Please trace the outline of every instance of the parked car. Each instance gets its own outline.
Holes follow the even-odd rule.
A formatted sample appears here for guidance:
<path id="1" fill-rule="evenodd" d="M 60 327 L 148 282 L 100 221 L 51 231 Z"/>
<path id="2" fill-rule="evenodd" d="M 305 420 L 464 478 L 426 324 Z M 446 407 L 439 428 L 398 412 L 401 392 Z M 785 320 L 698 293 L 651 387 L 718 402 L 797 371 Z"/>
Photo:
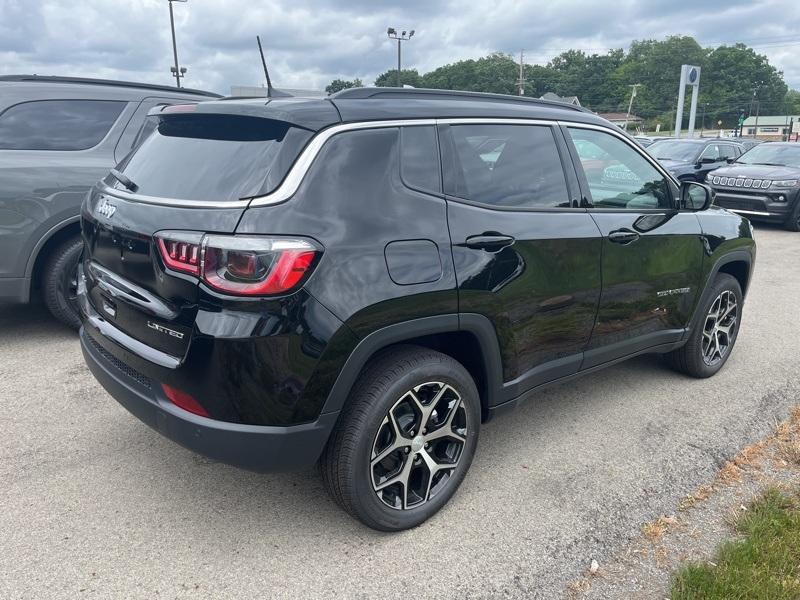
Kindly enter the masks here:
<path id="1" fill-rule="evenodd" d="M 733 161 L 743 153 L 743 148 L 737 143 L 719 139 L 677 139 L 665 140 L 656 142 L 647 148 L 647 152 L 658 159 L 672 174 L 680 180 L 687 180 L 703 182 L 709 172 Z"/>
<path id="2" fill-rule="evenodd" d="M 710 175 L 709 182 L 716 192 L 716 204 L 743 215 L 751 219 L 782 224 L 790 231 L 800 231 L 800 144 L 789 142 L 767 142 L 757 145 L 745 153 L 733 164 L 716 170 Z"/>
<path id="3" fill-rule="evenodd" d="M 324 482 L 338 504 L 369 527 L 398 531 L 418 525 L 445 505 L 467 474 L 483 422 L 552 384 L 646 352 L 666 353 L 675 368 L 694 377 L 711 377 L 726 363 L 736 340 L 756 249 L 747 220 L 711 205 L 711 189 L 697 182 L 678 182 L 623 131 L 585 110 L 517 97 L 416 89 L 360 88 L 317 100 L 219 101 L 157 110 L 158 129 L 93 189 L 81 212 L 86 248 L 80 270 L 79 295 L 84 324 L 80 338 L 86 363 L 107 391 L 137 417 L 177 443 L 221 461 L 260 471 L 309 468 L 319 461 Z M 598 147 L 636 177 L 587 181 L 582 150 Z"/>
<path id="4" fill-rule="evenodd" d="M 146 112 L 155 106 L 206 100 L 220 96 L 207 92 L 136 83 L 80 78 L 13 75 L 0 77 L 0 301 L 25 303 L 39 294 L 52 314 L 67 325 L 77 328 L 80 324 L 75 296 L 78 258 L 82 247 L 78 222 L 81 202 L 91 187 L 131 150 L 155 125 L 145 123 Z"/>

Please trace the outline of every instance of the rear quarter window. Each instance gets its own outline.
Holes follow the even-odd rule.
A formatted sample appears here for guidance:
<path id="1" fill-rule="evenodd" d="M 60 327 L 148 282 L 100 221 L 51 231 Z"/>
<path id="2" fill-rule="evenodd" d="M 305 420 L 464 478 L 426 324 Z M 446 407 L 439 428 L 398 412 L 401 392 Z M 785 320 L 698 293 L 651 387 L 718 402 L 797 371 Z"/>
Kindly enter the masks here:
<path id="1" fill-rule="evenodd" d="M 105 137 L 120 115 L 127 103 L 123 101 L 89 100 L 42 100 L 21 103 L 11 106 L 0 115 L 0 149 L 27 150 L 76 151 L 89 149 L 99 144 Z"/>
<path id="2" fill-rule="evenodd" d="M 437 142 L 437 134 L 434 126 L 408 126 L 401 128 L 401 175 L 404 183 L 411 188 L 426 192 L 441 193 L 441 184 L 440 163 Z"/>

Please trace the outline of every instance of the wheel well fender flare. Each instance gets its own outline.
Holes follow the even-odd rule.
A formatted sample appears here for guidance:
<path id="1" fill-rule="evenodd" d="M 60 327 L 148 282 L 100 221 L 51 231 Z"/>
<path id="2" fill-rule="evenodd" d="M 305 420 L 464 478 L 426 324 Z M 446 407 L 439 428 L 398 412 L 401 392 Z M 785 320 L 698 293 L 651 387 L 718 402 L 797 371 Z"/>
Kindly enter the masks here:
<path id="1" fill-rule="evenodd" d="M 360 341 L 347 359 L 328 395 L 322 410 L 322 414 L 340 411 L 345 404 L 352 388 L 364 367 L 376 353 L 387 347 L 419 338 L 439 334 L 466 332 L 474 336 L 478 343 L 482 354 L 482 363 L 486 384 L 482 399 L 486 406 L 492 406 L 499 401 L 502 388 L 502 362 L 495 328 L 485 315 L 471 314 L 448 314 L 419 318 L 390 325 L 372 332 Z"/>
<path id="2" fill-rule="evenodd" d="M 714 280 L 724 266 L 732 263 L 743 262 L 747 265 L 747 285 L 742 286 L 742 293 L 745 294 L 751 280 L 753 256 L 749 251 L 743 250 L 736 250 L 727 253 L 717 259 L 710 270 L 705 282 L 702 292 L 695 307 L 695 313 L 693 316 L 690 329 L 696 325 L 696 321 L 701 317 L 700 312 L 700 308 L 703 304 Z"/>

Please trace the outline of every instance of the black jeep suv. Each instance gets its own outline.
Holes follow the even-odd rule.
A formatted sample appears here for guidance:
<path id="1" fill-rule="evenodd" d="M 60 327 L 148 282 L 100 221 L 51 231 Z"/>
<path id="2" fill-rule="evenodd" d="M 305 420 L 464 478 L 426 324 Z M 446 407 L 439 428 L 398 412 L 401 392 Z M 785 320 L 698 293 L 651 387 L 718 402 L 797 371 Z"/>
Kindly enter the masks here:
<path id="1" fill-rule="evenodd" d="M 546 385 L 647 352 L 666 353 L 677 368 L 695 377 L 713 376 L 727 360 L 736 340 L 756 249 L 747 220 L 711 206 L 711 190 L 698 182 L 679 184 L 631 138 L 599 117 L 572 106 L 515 97 L 424 90 L 350 89 L 325 99 L 226 100 L 157 109 L 158 129 L 92 191 L 81 212 L 85 247 L 78 293 L 83 314 L 82 347 L 88 366 L 105 388 L 134 415 L 176 442 L 218 460 L 255 470 L 302 469 L 319 462 L 327 488 L 342 507 L 372 528 L 398 530 L 417 525 L 440 509 L 456 491 L 472 460 L 482 423 Z M 586 177 L 598 161 L 581 155 L 600 148 L 609 177 Z"/>
<path id="2" fill-rule="evenodd" d="M 0 302 L 26 303 L 32 298 L 41 297 L 52 314 L 66 324 L 77 329 L 80 323 L 76 299 L 77 267 L 82 247 L 79 225 L 80 204 L 93 185 L 127 154 L 155 126 L 145 118 L 153 106 L 176 104 L 219 98 L 217 94 L 190 89 L 108 80 L 27 75 L 0 76 Z"/>
<path id="3" fill-rule="evenodd" d="M 658 159 L 669 172 L 680 181 L 686 180 L 705 181 L 708 173 L 718 168 L 733 162 L 745 151 L 739 143 L 722 139 L 710 138 L 671 139 L 657 141 L 647 147 L 647 152 Z"/>

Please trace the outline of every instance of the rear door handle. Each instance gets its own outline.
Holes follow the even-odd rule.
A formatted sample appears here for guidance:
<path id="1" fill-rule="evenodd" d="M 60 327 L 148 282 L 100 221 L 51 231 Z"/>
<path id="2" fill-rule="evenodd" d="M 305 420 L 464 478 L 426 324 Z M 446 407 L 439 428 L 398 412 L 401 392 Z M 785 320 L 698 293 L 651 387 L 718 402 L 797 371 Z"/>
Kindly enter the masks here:
<path id="1" fill-rule="evenodd" d="M 609 241 L 620 244 L 629 244 L 639 239 L 640 235 L 634 231 L 625 228 L 613 231 L 608 234 Z"/>
<path id="2" fill-rule="evenodd" d="M 512 245 L 515 241 L 515 237 L 499 234 L 490 234 L 486 234 L 476 235 L 468 237 L 465 241 L 466 247 L 474 249 L 482 249 L 491 252 L 496 252 L 505 247 Z"/>

